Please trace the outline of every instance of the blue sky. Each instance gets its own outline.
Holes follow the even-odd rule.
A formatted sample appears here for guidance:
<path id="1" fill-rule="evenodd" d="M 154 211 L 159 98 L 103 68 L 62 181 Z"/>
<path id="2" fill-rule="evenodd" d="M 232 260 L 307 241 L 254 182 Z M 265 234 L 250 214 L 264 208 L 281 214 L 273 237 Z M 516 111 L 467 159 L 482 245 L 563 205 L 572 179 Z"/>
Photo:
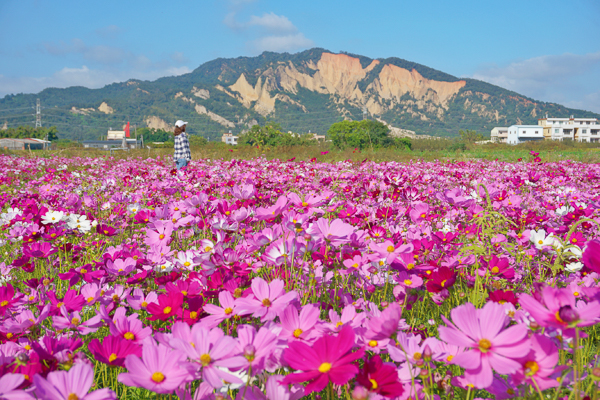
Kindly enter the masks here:
<path id="1" fill-rule="evenodd" d="M 189 72 L 205 62 L 220 57 L 255 56 L 266 50 L 295 52 L 314 47 L 322 47 L 335 52 L 344 51 L 376 58 L 394 56 L 423 64 L 459 77 L 472 77 L 493 83 L 539 100 L 557 102 L 567 106 L 600 112 L 600 0 L 443 1 L 347 1 L 319 0 L 290 1 L 258 0 L 134 1 L 0 0 L 0 97 L 10 93 L 35 93 L 47 87 L 64 87 L 79 85 L 95 88 L 132 78 L 153 80 L 159 77 Z"/>

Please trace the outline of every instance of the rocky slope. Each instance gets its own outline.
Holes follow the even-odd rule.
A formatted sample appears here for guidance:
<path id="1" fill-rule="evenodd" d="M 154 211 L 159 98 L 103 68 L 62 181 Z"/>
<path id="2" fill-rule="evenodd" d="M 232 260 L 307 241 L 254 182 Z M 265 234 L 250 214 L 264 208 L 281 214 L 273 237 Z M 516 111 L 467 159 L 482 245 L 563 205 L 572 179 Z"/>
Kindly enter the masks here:
<path id="1" fill-rule="evenodd" d="M 237 134 L 252 125 L 270 120 L 278 122 L 288 131 L 325 133 L 331 123 L 344 119 L 374 118 L 387 123 L 397 135 L 415 136 L 411 133 L 431 135 L 456 135 L 459 129 L 473 129 L 487 133 L 492 127 L 522 123 L 537 123 L 537 118 L 547 113 L 552 116 L 599 116 L 589 112 L 568 109 L 556 104 L 540 102 L 490 84 L 470 79 L 460 79 L 425 66 L 397 58 L 375 59 L 349 54 L 335 54 L 322 49 L 313 49 L 297 54 L 264 53 L 258 57 L 215 60 L 204 64 L 191 73 L 176 77 L 162 78 L 153 82 L 131 80 L 95 90 L 82 88 L 48 89 L 36 95 L 7 96 L 0 101 L 1 109 L 33 104 L 38 96 L 45 107 L 43 121 L 48 125 L 56 125 L 64 136 L 74 138 L 94 137 L 103 134 L 108 126 L 118 126 L 124 122 L 168 130 L 176 119 L 184 119 L 190 122 L 190 131 L 215 139 L 228 129 Z M 13 126 L 18 120 L 5 120 L 0 122 Z"/>

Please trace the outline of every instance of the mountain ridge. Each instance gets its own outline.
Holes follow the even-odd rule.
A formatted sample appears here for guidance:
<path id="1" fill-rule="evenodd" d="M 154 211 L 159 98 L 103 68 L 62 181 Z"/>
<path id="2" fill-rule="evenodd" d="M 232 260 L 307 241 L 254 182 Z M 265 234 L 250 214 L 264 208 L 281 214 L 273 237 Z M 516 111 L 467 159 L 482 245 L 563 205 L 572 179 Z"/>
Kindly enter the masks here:
<path id="1" fill-rule="evenodd" d="M 99 89 L 89 89 L 81 86 L 62 89 L 48 88 L 37 94 L 8 95 L 0 100 L 0 110 L 34 105 L 37 97 L 47 107 L 43 111 L 43 126 L 57 125 L 61 137 L 80 140 L 100 137 L 109 128 L 116 128 L 129 121 L 137 126 L 170 129 L 176 119 L 189 120 L 189 131 L 216 141 L 227 130 L 238 133 L 257 123 L 263 123 L 269 120 L 280 123 L 285 130 L 324 134 L 330 124 L 345 119 L 361 119 L 365 116 L 383 121 L 410 136 L 410 131 L 425 135 L 455 136 L 459 129 L 472 129 L 486 133 L 494 126 L 505 126 L 517 123 L 537 123 L 537 118 L 547 113 L 552 116 L 600 117 L 592 112 L 567 108 L 557 104 L 538 101 L 492 84 L 469 78 L 459 78 L 424 65 L 394 57 L 376 59 L 344 52 L 334 53 L 322 48 L 314 48 L 294 54 L 267 52 L 255 57 L 219 58 L 206 62 L 188 74 L 172 77 L 163 77 L 153 81 L 130 80 L 111 84 Z M 4 118 L 0 113 L 0 125 L 14 126 L 31 120 L 31 116 Z"/>

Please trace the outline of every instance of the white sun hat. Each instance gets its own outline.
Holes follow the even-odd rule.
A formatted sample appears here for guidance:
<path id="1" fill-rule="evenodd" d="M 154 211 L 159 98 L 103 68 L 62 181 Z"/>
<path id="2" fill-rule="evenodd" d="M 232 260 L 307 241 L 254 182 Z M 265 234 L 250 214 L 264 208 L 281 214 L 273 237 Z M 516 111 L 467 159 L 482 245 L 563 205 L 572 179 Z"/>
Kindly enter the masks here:
<path id="1" fill-rule="evenodd" d="M 179 120 L 175 123 L 176 127 L 181 127 L 188 124 L 188 122 L 185 122 L 181 120 Z"/>

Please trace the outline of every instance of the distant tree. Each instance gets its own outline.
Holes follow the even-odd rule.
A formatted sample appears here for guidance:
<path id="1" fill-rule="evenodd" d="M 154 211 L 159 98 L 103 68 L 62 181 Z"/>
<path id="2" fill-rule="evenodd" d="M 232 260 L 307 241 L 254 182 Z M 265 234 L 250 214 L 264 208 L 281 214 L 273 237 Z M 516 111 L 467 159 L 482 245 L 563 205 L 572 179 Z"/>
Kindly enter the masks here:
<path id="1" fill-rule="evenodd" d="M 485 138 L 482 133 L 478 133 L 474 130 L 460 130 L 459 133 L 460 137 L 462 141 L 468 143 L 472 143 L 485 140 Z"/>
<path id="2" fill-rule="evenodd" d="M 202 146 L 207 144 L 208 143 L 207 139 L 202 136 L 196 135 L 189 135 L 189 142 L 191 146 Z"/>
<path id="3" fill-rule="evenodd" d="M 326 133 L 334 146 L 341 149 L 350 147 L 362 149 L 370 147 L 376 148 L 379 147 L 386 147 L 395 145 L 394 140 L 388 136 L 390 130 L 386 125 L 378 121 L 364 120 L 360 121 L 342 121 L 332 124 Z"/>
<path id="4" fill-rule="evenodd" d="M 262 147 L 269 146 L 269 147 L 286 146 L 309 145 L 311 142 L 312 135 L 302 135 L 286 132 L 282 132 L 282 127 L 278 124 L 273 122 L 269 122 L 263 126 L 257 125 L 253 125 L 250 130 L 240 135 L 238 139 L 238 144 Z"/>
<path id="5" fill-rule="evenodd" d="M 166 142 L 172 139 L 172 133 L 166 131 L 161 129 L 147 128 L 137 128 L 137 134 L 139 138 L 142 134 L 145 142 Z"/>
<path id="6" fill-rule="evenodd" d="M 9 128 L 3 131 L 0 131 L 0 138 L 29 138 L 46 139 L 50 141 L 54 141 L 58 140 L 58 132 L 56 126 L 48 127 L 41 127 L 36 129 L 35 127 L 25 125 L 14 128 Z"/>

